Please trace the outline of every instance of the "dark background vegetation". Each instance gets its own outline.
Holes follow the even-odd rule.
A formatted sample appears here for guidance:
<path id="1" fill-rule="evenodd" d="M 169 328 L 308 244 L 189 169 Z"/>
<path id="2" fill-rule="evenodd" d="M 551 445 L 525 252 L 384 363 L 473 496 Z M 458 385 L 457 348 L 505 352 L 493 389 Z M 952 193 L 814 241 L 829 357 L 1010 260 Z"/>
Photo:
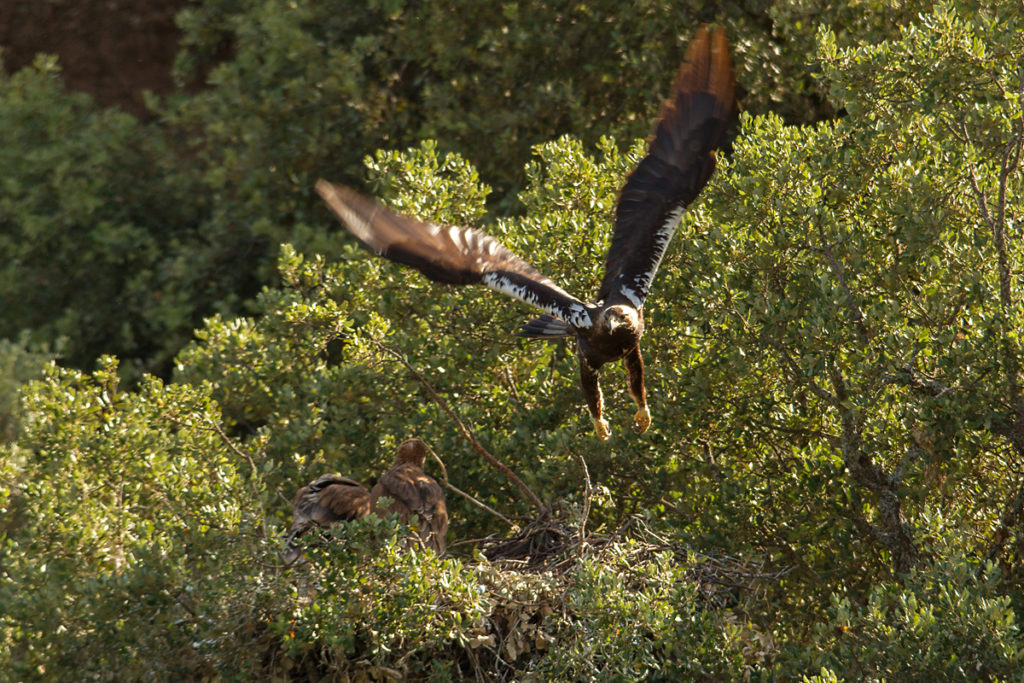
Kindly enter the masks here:
<path id="1" fill-rule="evenodd" d="M 174 87 L 172 70 L 182 33 L 175 23 L 175 15 L 188 4 L 186 0 L 171 0 L 167 2 L 145 2 L 138 0 L 84 0 L 80 2 L 25 2 L 14 0 L 0 6 L 0 44 L 3 48 L 5 70 L 9 75 L 29 65 L 38 53 L 56 55 L 61 65 L 63 80 L 68 89 L 88 93 L 103 107 L 115 106 L 139 117 L 152 116 L 143 99 L 143 90 L 164 94 Z"/>
<path id="2" fill-rule="evenodd" d="M 0 4 L 0 668 L 9 679 L 310 679 L 1021 680 L 1024 522 L 1024 400 L 1021 389 L 1021 178 L 1024 8 L 1011 2 L 551 2 L 198 0 L 176 3 L 15 1 Z M 310 190 L 318 176 L 353 184 L 414 215 L 483 228 L 581 296 L 599 281 L 617 188 L 643 152 L 642 139 L 696 26 L 724 24 L 733 47 L 743 115 L 707 191 L 684 219 L 648 302 L 645 343 L 654 426 L 640 438 L 628 432 L 629 402 L 619 368 L 604 373 L 612 440 L 598 443 L 582 405 L 572 348 L 511 338 L 530 311 L 489 291 L 440 287 L 357 249 Z M 501 513 L 499 518 L 450 491 L 450 556 L 410 550 L 397 520 L 371 518 L 338 528 L 296 568 L 278 560 L 294 490 L 327 470 L 372 482 L 406 436 L 423 437 L 446 464 L 427 468 Z M 490 466 L 455 423 L 522 478 L 529 496 Z"/>

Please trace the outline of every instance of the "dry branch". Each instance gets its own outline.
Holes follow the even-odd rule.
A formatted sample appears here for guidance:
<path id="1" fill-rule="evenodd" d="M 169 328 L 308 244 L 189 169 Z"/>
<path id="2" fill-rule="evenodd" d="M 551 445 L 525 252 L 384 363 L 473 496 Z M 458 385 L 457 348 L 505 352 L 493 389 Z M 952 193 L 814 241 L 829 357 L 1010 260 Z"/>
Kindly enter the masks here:
<path id="1" fill-rule="evenodd" d="M 393 358 L 402 364 L 424 387 L 433 400 L 444 410 L 457 426 L 462 435 L 478 453 L 500 472 L 510 481 L 518 487 L 535 506 L 539 513 L 543 511 L 545 506 L 532 490 L 509 468 L 501 462 L 481 445 L 472 432 L 461 420 L 421 373 L 413 367 L 405 357 L 397 350 L 384 344 L 376 339 L 370 339 L 371 343 L 381 352 Z"/>

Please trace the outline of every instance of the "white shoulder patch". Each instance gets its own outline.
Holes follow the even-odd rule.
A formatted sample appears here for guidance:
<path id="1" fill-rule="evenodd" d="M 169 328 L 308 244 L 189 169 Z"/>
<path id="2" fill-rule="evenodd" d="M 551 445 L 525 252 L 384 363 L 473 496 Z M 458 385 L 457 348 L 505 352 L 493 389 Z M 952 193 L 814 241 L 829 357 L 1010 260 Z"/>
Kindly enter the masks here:
<path id="1" fill-rule="evenodd" d="M 643 304 L 642 300 L 635 290 L 623 284 L 619 286 L 620 291 L 632 304 L 637 309 L 641 308 Z"/>

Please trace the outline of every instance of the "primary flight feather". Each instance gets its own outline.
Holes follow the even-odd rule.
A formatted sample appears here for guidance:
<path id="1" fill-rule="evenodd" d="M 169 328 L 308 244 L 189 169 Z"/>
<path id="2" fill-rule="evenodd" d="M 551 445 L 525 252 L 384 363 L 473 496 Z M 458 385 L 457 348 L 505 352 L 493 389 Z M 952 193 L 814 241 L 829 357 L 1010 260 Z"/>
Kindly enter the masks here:
<path id="1" fill-rule="evenodd" d="M 687 58 L 678 71 L 670 94 L 663 104 L 646 155 L 624 184 L 616 207 L 614 231 L 598 295 L 592 303 L 571 295 L 487 234 L 474 229 L 436 224 L 397 214 L 347 188 L 319 179 L 315 188 L 344 225 L 373 253 L 415 268 L 434 281 L 453 284 L 483 284 L 531 304 L 546 314 L 520 327 L 520 337 L 576 337 L 583 390 L 597 435 L 605 440 L 611 432 L 603 415 L 603 402 L 599 382 L 599 369 L 606 363 L 622 359 L 627 371 L 629 391 L 637 405 L 633 428 L 641 433 L 650 426 L 639 341 L 644 330 L 643 309 L 653 279 L 686 206 L 697 197 L 715 169 L 715 155 L 735 114 L 735 81 L 725 31 L 701 29 L 688 49 Z"/>

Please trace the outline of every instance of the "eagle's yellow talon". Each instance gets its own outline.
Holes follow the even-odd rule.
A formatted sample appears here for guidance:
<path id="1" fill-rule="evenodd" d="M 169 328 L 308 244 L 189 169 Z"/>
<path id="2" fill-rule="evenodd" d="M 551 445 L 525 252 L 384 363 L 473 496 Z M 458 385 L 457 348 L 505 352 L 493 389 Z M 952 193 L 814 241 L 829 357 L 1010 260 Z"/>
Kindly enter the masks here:
<path id="1" fill-rule="evenodd" d="M 594 419 L 593 422 L 595 431 L 599 439 L 606 440 L 610 437 L 610 430 L 609 423 L 603 419 Z"/>
<path id="2" fill-rule="evenodd" d="M 637 411 L 634 417 L 634 422 L 633 427 L 635 432 L 638 434 L 644 433 L 649 427 L 651 423 L 651 418 L 649 410 L 646 406 Z"/>

